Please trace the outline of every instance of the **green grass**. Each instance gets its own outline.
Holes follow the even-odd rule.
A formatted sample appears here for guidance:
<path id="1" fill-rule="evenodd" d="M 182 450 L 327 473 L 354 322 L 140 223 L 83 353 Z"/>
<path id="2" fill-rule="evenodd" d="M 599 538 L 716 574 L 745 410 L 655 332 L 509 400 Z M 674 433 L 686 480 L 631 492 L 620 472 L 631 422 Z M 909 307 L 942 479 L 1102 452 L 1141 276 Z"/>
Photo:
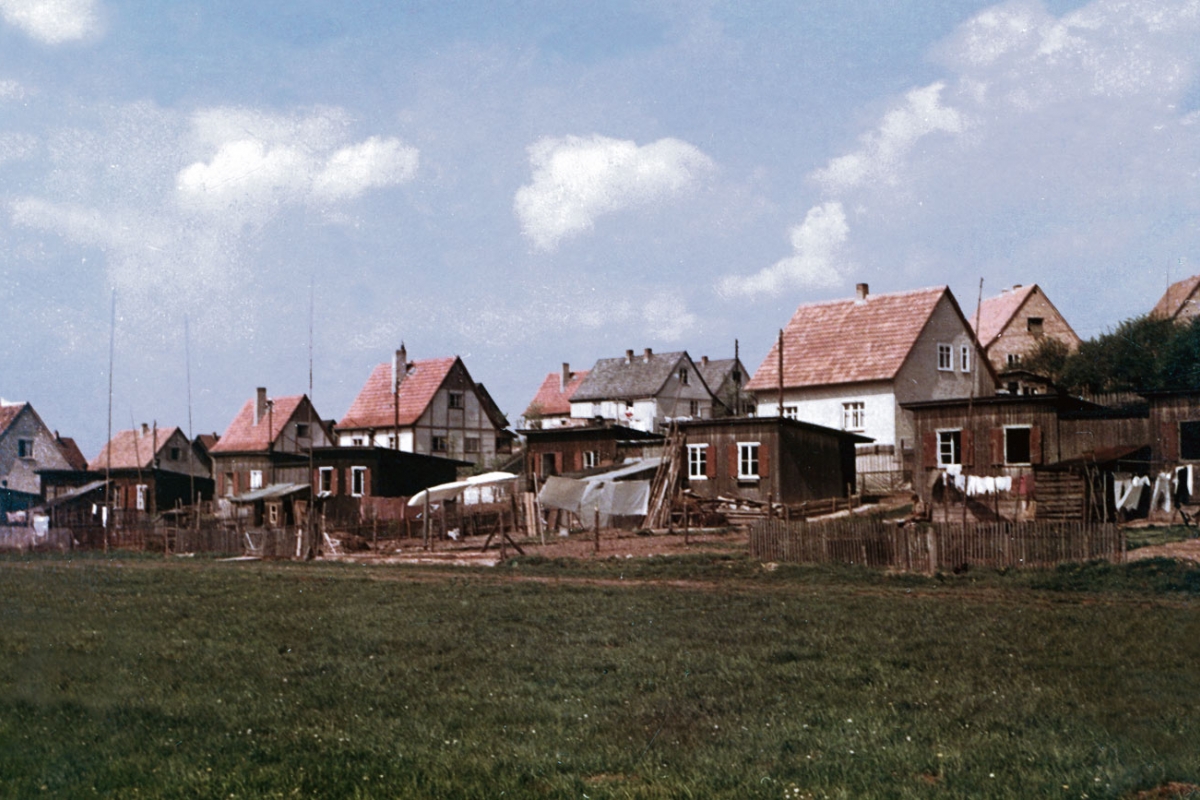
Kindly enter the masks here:
<path id="1" fill-rule="evenodd" d="M 1126 528 L 1126 539 L 1128 549 L 1134 549 L 1150 546 L 1158 546 L 1198 538 L 1196 529 L 1181 525 L 1163 527 Z"/>
<path id="2" fill-rule="evenodd" d="M 530 559 L 491 570 L 414 570 L 335 565 L 41 558 L 0 559 L 0 797 L 609 797 L 1116 797 L 1169 780 L 1200 782 L 1200 638 L 1193 571 L 1164 561 L 1145 566 L 1088 565 L 1051 572 L 895 578 L 863 570 L 781 567 L 769 572 L 743 558 L 691 555 L 676 559 L 608 560 L 582 565 Z"/>

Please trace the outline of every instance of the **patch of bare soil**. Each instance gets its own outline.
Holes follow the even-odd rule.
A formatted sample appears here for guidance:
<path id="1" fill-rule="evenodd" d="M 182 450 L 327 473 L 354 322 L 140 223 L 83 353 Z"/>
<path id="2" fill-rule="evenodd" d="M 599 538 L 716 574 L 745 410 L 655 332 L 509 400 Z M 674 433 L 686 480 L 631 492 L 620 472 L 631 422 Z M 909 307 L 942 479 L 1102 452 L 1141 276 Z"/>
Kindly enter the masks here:
<path id="1" fill-rule="evenodd" d="M 1129 561 L 1160 557 L 1200 562 L 1200 539 L 1190 539 L 1192 540 L 1138 548 L 1127 553 L 1126 557 Z"/>
<path id="2" fill-rule="evenodd" d="M 1139 791 L 1125 796 L 1130 800 L 1180 800 L 1184 798 L 1200 798 L 1200 785 L 1180 782 L 1169 782 L 1158 787 L 1151 789 Z"/>

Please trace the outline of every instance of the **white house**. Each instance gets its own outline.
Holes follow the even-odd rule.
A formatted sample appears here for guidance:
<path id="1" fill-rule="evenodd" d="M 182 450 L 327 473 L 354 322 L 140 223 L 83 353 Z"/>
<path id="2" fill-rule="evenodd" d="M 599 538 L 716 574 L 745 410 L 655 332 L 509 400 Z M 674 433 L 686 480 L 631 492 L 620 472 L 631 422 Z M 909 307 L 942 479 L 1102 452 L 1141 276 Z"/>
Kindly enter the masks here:
<path id="1" fill-rule="evenodd" d="M 706 419 L 712 417 L 715 400 L 700 371 L 685 351 L 655 354 L 647 347 L 642 355 L 635 356 L 633 350 L 627 350 L 624 358 L 599 359 L 570 397 L 571 417 L 579 419 L 614 419 L 619 425 L 656 433 L 660 425 L 671 419 Z"/>
<path id="2" fill-rule="evenodd" d="M 981 352 L 970 325 L 947 286 L 870 296 L 867 284 L 858 284 L 855 298 L 801 305 L 745 388 L 756 394 L 758 416 L 784 416 L 873 438 L 876 444 L 859 447 L 859 473 L 870 481 L 872 473 L 887 473 L 886 481 L 893 483 L 904 474 L 904 452 L 912 452 L 914 431 L 911 415 L 902 409 L 900 403 L 995 394 L 995 376 Z"/>

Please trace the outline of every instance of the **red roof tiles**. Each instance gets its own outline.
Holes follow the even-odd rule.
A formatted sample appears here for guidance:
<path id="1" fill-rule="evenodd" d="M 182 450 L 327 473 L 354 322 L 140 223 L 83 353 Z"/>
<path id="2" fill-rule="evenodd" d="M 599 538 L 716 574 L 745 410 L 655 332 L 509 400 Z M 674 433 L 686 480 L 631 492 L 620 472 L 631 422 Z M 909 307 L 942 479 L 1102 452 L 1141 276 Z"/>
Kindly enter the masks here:
<path id="1" fill-rule="evenodd" d="M 784 330 L 784 387 L 795 388 L 872 381 L 890 380 L 896 376 L 942 297 L 953 297 L 946 286 L 911 291 L 867 296 L 864 300 L 848 299 L 801 305 Z M 779 385 L 778 339 L 745 388 L 751 391 L 771 390 Z"/>
<path id="2" fill-rule="evenodd" d="M 571 373 L 571 379 L 563 391 L 561 373 L 553 372 L 546 377 L 534 398 L 525 412 L 526 417 L 536 414 L 547 415 L 570 415 L 570 400 L 579 386 L 590 372 L 586 370 Z"/>
<path id="3" fill-rule="evenodd" d="M 210 449 L 210 453 L 265 452 L 274 441 L 278 439 L 284 428 L 304 399 L 304 395 L 272 398 L 273 408 L 271 414 L 264 414 L 256 425 L 254 421 L 256 398 L 252 398 L 246 402 L 217 443 Z"/>
<path id="4" fill-rule="evenodd" d="M 1157 303 L 1150 314 L 1171 319 L 1176 317 L 1186 303 L 1200 287 L 1200 275 L 1196 275 L 1177 282 L 1171 285 Z"/>
<path id="5" fill-rule="evenodd" d="M 985 299 L 981 302 L 978 313 L 971 320 L 971 325 L 982 347 L 987 348 L 1003 331 L 1024 303 L 1037 288 L 1036 284 L 1026 287 L 1016 287 L 997 296 Z"/>
<path id="6" fill-rule="evenodd" d="M 0 405 L 0 434 L 4 433 L 15 420 L 28 403 L 20 402 L 22 403 L 7 403 Z"/>
<path id="7" fill-rule="evenodd" d="M 157 433 L 138 430 L 126 430 L 118 432 L 113 438 L 88 465 L 89 470 L 103 470 L 110 466 L 115 469 L 120 468 L 137 468 L 146 469 L 151 467 L 155 454 L 155 439 L 160 450 L 178 429 L 177 427 L 157 429 Z M 111 462 L 108 460 L 111 451 Z"/>
<path id="8" fill-rule="evenodd" d="M 388 363 L 378 365 L 373 371 L 347 413 L 338 424 L 338 429 L 393 428 L 398 414 L 400 427 L 411 426 L 419 420 L 454 365 L 459 360 L 456 356 L 412 361 L 400 386 L 398 401 L 393 392 L 392 365 Z"/>

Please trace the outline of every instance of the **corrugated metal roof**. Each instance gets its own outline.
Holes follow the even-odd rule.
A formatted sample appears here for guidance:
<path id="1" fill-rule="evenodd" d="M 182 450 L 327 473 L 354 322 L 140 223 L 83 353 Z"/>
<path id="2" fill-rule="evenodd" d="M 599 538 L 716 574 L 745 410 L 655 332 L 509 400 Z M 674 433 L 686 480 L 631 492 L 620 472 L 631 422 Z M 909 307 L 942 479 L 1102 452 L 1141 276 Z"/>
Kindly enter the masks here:
<path id="1" fill-rule="evenodd" d="M 571 398 L 574 401 L 618 400 L 654 397 L 659 392 L 682 358 L 686 357 L 685 351 L 667 353 L 635 354 L 628 360 L 624 357 L 598 360 Z"/>
<path id="2" fill-rule="evenodd" d="M 400 427 L 411 426 L 419 420 L 459 357 L 413 360 L 400 386 L 398 401 L 393 391 L 392 364 L 384 363 L 376 366 L 347 413 L 338 424 L 339 429 L 390 428 L 395 426 L 398 413 Z"/>
<path id="3" fill-rule="evenodd" d="M 894 379 L 940 301 L 945 297 L 958 308 L 947 286 L 940 287 L 869 296 L 862 300 L 848 299 L 801 305 L 783 330 L 784 350 L 783 383 L 786 389 Z M 751 391 L 771 390 L 779 385 L 778 344 L 777 340 L 745 388 Z"/>

